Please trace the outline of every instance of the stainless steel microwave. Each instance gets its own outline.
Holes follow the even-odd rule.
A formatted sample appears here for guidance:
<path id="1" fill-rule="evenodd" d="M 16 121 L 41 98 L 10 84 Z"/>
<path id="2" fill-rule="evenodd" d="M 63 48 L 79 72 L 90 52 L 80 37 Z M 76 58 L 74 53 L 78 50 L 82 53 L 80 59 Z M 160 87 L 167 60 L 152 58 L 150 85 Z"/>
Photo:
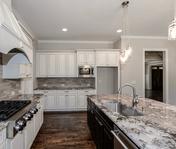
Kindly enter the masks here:
<path id="1" fill-rule="evenodd" d="M 78 69 L 78 76 L 81 77 L 94 77 L 94 67 L 93 67 L 89 65 L 82 65 L 84 66 L 79 66 Z"/>

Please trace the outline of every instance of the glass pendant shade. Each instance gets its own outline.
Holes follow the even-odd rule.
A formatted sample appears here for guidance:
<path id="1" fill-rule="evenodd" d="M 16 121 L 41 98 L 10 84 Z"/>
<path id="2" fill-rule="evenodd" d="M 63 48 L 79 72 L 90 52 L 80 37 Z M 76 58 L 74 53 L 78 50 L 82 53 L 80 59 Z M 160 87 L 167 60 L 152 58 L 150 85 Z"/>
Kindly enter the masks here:
<path id="1" fill-rule="evenodd" d="M 176 40 L 176 20 L 175 18 L 169 26 L 168 31 L 168 39 L 171 40 Z"/>

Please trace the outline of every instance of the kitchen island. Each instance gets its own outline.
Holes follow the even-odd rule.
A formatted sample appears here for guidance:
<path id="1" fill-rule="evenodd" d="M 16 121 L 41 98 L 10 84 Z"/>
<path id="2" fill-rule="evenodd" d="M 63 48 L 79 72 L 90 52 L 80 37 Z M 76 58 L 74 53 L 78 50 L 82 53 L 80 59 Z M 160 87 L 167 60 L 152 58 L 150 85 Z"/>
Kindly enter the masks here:
<path id="1" fill-rule="evenodd" d="M 112 110 L 109 107 L 108 103 L 115 104 L 116 102 L 126 106 L 127 107 L 132 107 L 132 98 L 118 95 L 96 96 L 88 96 L 88 124 L 91 131 L 93 130 L 93 136 L 94 140 L 98 140 L 95 144 L 101 147 L 97 147 L 102 149 L 101 145 L 101 141 L 104 142 L 107 140 L 101 140 L 101 135 L 97 138 L 94 133 L 97 129 L 102 130 L 100 128 L 92 126 L 91 121 L 91 116 L 90 111 L 95 111 L 99 111 L 98 114 L 100 116 L 100 120 L 103 114 L 108 118 L 105 123 L 108 122 L 108 126 L 109 134 L 109 142 L 105 144 L 111 148 L 113 145 L 113 140 L 110 132 L 114 129 L 113 124 L 117 126 L 136 146 L 137 148 L 146 149 L 176 149 L 176 107 L 171 105 L 166 104 L 149 99 L 140 98 L 137 107 L 135 107 L 135 110 L 139 111 L 142 115 L 130 116 L 126 116 Z M 99 126 L 100 127 L 102 122 L 98 120 Z M 104 143 L 102 146 L 105 146 Z"/>

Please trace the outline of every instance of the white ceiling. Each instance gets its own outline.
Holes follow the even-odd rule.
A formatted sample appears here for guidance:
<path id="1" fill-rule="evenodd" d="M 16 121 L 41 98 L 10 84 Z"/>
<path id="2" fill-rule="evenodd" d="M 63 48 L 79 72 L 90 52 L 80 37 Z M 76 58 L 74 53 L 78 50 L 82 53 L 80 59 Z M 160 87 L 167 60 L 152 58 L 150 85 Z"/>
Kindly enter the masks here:
<path id="1" fill-rule="evenodd" d="M 119 28 L 121 28 L 122 12 L 121 4 L 122 0 L 13 0 L 13 6 L 22 17 L 36 35 L 38 39 L 43 40 L 79 40 L 94 41 L 92 40 L 101 41 L 114 41 L 118 39 L 120 35 L 115 31 Z M 173 6 L 175 0 L 131 0 L 129 12 L 130 24 L 130 31 L 129 35 L 137 36 L 167 36 L 167 32 L 168 26 L 170 22 L 173 18 L 174 12 Z M 69 31 L 65 33 L 60 30 L 64 27 L 68 28 Z"/>

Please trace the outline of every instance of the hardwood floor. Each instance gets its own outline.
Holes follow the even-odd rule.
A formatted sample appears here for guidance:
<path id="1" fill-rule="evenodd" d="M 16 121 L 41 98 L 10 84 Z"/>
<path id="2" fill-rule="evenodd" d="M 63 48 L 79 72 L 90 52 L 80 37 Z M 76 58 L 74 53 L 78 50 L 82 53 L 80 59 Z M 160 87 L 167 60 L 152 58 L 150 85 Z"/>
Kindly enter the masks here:
<path id="1" fill-rule="evenodd" d="M 90 134 L 87 124 L 87 114 L 85 113 L 67 113 L 63 114 L 59 113 L 45 113 L 44 118 L 44 123 L 32 147 L 32 149 L 94 149 L 96 148 Z"/>

